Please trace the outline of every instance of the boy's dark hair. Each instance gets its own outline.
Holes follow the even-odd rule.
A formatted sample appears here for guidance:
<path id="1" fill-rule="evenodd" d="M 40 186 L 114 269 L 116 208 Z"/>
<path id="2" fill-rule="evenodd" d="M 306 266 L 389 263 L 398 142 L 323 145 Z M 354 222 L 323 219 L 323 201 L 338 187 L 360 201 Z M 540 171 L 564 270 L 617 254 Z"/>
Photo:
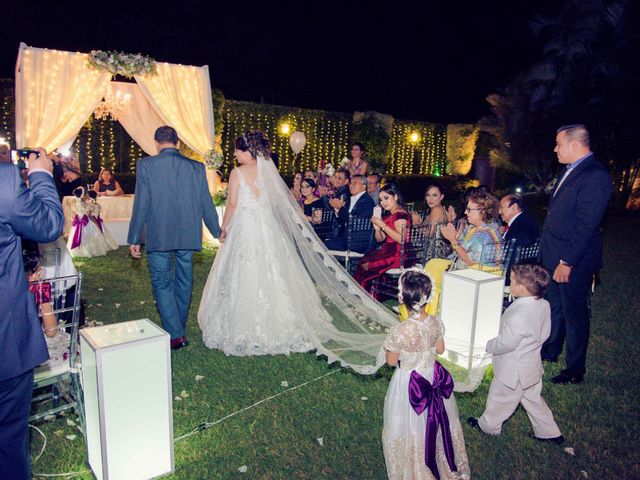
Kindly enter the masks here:
<path id="1" fill-rule="evenodd" d="M 163 144 L 167 143 L 177 145 L 178 141 L 178 135 L 175 129 L 169 126 L 161 126 L 155 131 L 154 138 L 158 143 Z"/>
<path id="2" fill-rule="evenodd" d="M 548 271 L 542 266 L 536 263 L 519 263 L 511 266 L 511 279 L 520 283 L 534 296 L 539 299 L 543 297 L 550 284 L 551 277 Z"/>
<path id="3" fill-rule="evenodd" d="M 37 271 L 40 263 L 40 257 L 39 247 L 37 243 L 26 239 L 22 239 L 22 255 L 24 268 L 27 275 L 31 275 Z"/>
<path id="4" fill-rule="evenodd" d="M 77 187 L 77 188 L 72 191 L 74 192 L 72 192 L 75 197 L 80 198 L 82 197 L 84 193 L 84 189 L 81 187 Z"/>
<path id="5" fill-rule="evenodd" d="M 429 278 L 426 274 L 409 270 L 402 274 L 401 278 L 402 296 L 401 301 L 408 307 L 413 310 L 415 306 L 419 304 L 424 297 L 428 298 L 430 296 L 433 287 Z"/>
<path id="6" fill-rule="evenodd" d="M 98 195 L 96 191 L 95 190 L 91 190 L 87 192 L 87 195 L 92 199 L 97 199 Z"/>

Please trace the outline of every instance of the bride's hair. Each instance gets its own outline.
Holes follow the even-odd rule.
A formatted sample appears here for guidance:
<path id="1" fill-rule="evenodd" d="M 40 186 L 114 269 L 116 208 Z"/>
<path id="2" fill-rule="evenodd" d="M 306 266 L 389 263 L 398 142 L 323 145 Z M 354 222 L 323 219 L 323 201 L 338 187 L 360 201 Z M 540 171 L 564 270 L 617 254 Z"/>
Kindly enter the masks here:
<path id="1" fill-rule="evenodd" d="M 259 131 L 246 131 L 244 134 L 236 138 L 234 144 L 235 148 L 243 152 L 248 151 L 255 159 L 260 154 L 267 159 L 271 158 L 271 150 L 270 143 L 263 132 Z"/>

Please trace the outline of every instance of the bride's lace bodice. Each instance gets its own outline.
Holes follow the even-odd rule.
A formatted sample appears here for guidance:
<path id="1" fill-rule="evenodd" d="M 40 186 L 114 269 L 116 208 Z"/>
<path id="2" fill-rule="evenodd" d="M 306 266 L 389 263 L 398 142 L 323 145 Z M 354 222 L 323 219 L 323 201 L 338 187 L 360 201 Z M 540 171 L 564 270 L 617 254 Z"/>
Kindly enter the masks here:
<path id="1" fill-rule="evenodd" d="M 416 320 L 411 318 L 400 324 L 391 328 L 389 335 L 385 342 L 384 347 L 387 351 L 400 353 L 400 361 L 399 368 L 403 370 L 416 370 L 427 371 L 433 368 L 436 354 L 436 342 L 444 336 L 444 327 L 439 317 L 433 316 L 429 316 L 423 321 Z"/>
<path id="2" fill-rule="evenodd" d="M 253 190 L 246 182 L 239 168 L 237 170 L 239 180 L 238 199 L 238 209 L 244 209 L 265 208 L 269 205 L 266 197 L 263 193 L 261 187 L 261 183 L 257 177 L 256 182 L 256 186 L 257 192 Z"/>

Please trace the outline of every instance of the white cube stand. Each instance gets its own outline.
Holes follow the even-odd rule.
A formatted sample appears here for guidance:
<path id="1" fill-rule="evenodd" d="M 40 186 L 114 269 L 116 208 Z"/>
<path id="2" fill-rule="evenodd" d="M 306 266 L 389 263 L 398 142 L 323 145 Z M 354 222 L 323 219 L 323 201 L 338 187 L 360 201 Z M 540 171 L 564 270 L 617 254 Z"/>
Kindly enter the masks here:
<path id="1" fill-rule="evenodd" d="M 504 277 L 474 269 L 466 269 L 443 273 L 443 280 L 441 302 L 441 318 L 445 327 L 445 358 L 469 370 L 476 365 L 486 357 L 485 349 L 487 341 L 498 334 L 502 309 Z"/>
<path id="2" fill-rule="evenodd" d="M 169 334 L 147 319 L 79 330 L 86 425 L 86 437 L 89 463 L 97 480 L 122 479 L 139 480 L 154 478 L 174 471 L 174 457 L 170 347 Z"/>

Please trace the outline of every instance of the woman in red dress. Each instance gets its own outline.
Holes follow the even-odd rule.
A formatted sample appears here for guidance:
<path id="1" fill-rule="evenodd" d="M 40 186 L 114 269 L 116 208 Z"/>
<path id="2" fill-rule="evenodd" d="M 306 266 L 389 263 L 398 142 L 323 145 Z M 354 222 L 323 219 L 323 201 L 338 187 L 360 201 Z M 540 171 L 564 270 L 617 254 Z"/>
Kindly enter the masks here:
<path id="1" fill-rule="evenodd" d="M 354 277 L 364 289 L 368 290 L 373 280 L 383 275 L 388 269 L 400 267 L 400 252 L 402 232 L 411 222 L 411 217 L 402 205 L 402 196 L 395 183 L 389 183 L 380 189 L 380 205 L 390 214 L 383 219 L 373 216 L 372 220 L 376 242 L 381 243 L 378 249 L 370 252 L 362 258 Z"/>

